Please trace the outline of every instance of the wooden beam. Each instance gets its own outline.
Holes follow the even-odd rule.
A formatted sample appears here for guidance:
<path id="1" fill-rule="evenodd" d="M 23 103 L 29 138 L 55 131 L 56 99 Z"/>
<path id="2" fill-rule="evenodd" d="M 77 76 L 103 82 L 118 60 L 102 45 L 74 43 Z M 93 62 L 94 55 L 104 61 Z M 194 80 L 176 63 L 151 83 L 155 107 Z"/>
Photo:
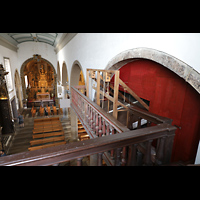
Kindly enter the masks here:
<path id="1" fill-rule="evenodd" d="M 119 70 L 117 70 L 116 72 L 115 70 L 115 74 L 114 87 L 114 94 L 113 109 L 113 118 L 114 116 L 117 120 L 118 112 L 117 108 L 118 104 L 118 99 L 119 85 Z"/>
<path id="2" fill-rule="evenodd" d="M 107 99 L 113 102 L 114 102 L 114 97 L 111 96 L 106 93 L 103 94 L 103 91 L 100 90 L 100 94 L 104 95 Z M 119 101 L 118 100 L 118 104 L 116 105 L 120 105 L 126 109 L 128 109 L 128 107 Z M 91 87 L 96 90 L 97 90 L 97 88 L 93 86 Z"/>
<path id="3" fill-rule="evenodd" d="M 149 110 L 149 106 L 134 92 L 120 79 L 119 80 L 119 84 L 125 88 L 126 88 L 126 89 L 139 103 L 148 110 Z"/>

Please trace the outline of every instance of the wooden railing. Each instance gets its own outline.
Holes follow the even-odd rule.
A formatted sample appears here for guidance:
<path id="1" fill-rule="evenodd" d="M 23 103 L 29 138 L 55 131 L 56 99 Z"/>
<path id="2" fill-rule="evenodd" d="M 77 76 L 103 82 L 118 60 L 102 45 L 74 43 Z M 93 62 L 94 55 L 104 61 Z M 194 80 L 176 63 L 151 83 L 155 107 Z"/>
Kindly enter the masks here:
<path id="1" fill-rule="evenodd" d="M 115 159 L 114 165 L 121 165 L 121 157 L 120 153 L 122 148 L 125 146 L 129 146 L 129 154 L 128 161 L 127 165 L 136 165 L 141 162 L 141 155 L 137 153 L 137 146 L 141 143 L 145 142 L 146 147 L 146 151 L 145 156 L 143 161 L 143 165 L 152 165 L 151 158 L 151 150 L 150 146 L 152 141 L 155 139 L 159 139 L 160 143 L 156 151 L 156 159 L 163 163 L 169 163 L 171 155 L 171 147 L 173 143 L 174 132 L 176 128 L 168 124 L 164 123 L 157 126 L 159 127 L 153 126 L 148 128 L 148 131 L 144 131 L 144 129 L 139 129 L 134 131 L 128 131 L 121 134 L 116 134 L 98 138 L 77 142 L 67 144 L 33 151 L 20 153 L 7 156 L 0 158 L 0 166 L 40 166 L 46 166 L 64 162 L 72 160 L 77 158 L 77 165 L 81 165 L 82 158 L 89 155 L 98 154 L 98 158 L 97 165 L 102 166 L 102 156 L 103 152 L 113 149 L 115 150 Z"/>
<path id="2" fill-rule="evenodd" d="M 123 148 L 121 157 L 122 159 L 122 165 L 126 165 L 135 164 L 144 165 L 142 164 L 149 165 L 154 164 L 158 165 L 170 162 L 173 140 L 176 128 L 171 125 L 172 120 L 164 117 L 159 116 L 144 110 L 135 107 L 131 107 L 130 109 L 133 114 L 138 117 L 138 130 L 140 127 L 140 119 L 147 119 L 147 128 L 143 128 L 142 134 L 149 134 L 152 127 L 150 127 L 151 123 L 154 123 L 155 127 L 155 131 L 158 130 L 161 125 L 166 126 L 166 132 L 170 132 L 166 139 L 166 136 L 158 135 L 152 139 L 149 139 L 149 137 L 143 137 L 143 143 L 139 144 L 135 144 L 131 146 L 125 145 Z M 118 121 L 99 106 L 79 91 L 76 87 L 71 87 L 71 100 L 72 98 L 71 106 L 74 110 L 85 129 L 92 139 L 93 138 L 100 137 L 118 134 L 122 136 L 125 133 L 130 131 L 129 129 Z M 112 150 L 103 154 L 106 160 L 112 165 L 117 162 L 115 161 L 117 151 Z M 132 151 L 137 152 L 140 158 L 136 164 L 135 161 L 132 161 Z M 155 154 L 153 157 L 151 153 L 152 147 L 151 142 L 155 143 L 154 144 Z M 135 136 L 136 133 L 134 129 L 131 133 Z M 154 136 L 154 132 L 150 132 Z M 138 137 L 142 137 L 139 134 Z M 170 137 L 170 142 L 168 141 Z"/>
<path id="3" fill-rule="evenodd" d="M 44 166 L 53 165 L 75 159 L 77 159 L 77 165 L 81 166 L 83 157 L 96 154 L 98 155 L 97 163 L 98 167 L 102 165 L 102 158 L 111 164 L 116 166 L 123 165 L 133 166 L 138 165 L 156 165 L 169 164 L 170 162 L 173 143 L 176 128 L 170 124 L 171 121 L 161 117 L 142 110 L 141 111 L 135 108 L 132 111 L 141 118 L 147 118 L 148 121 L 156 124 L 156 125 L 143 128 L 138 127 L 136 130 L 130 130 L 120 123 L 112 116 L 98 106 L 75 88 L 71 86 L 71 106 L 78 116 L 85 129 L 92 139 L 83 141 L 75 142 L 63 145 L 27 152 L 5 156 L 0 158 L 0 166 L 4 165 L 7 166 L 33 166 L 40 165 Z M 152 148 L 156 149 L 154 155 L 152 155 Z"/>

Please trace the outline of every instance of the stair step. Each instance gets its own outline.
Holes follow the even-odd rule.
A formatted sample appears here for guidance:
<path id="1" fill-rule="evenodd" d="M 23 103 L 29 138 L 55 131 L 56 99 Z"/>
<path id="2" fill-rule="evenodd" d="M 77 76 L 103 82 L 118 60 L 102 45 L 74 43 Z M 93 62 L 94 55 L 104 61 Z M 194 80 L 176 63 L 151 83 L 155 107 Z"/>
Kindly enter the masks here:
<path id="1" fill-rule="evenodd" d="M 34 123 L 34 119 L 40 119 L 45 117 L 43 117 L 37 116 L 33 118 L 30 111 L 32 109 L 25 109 L 23 113 L 22 113 L 24 116 L 24 126 L 22 129 L 19 125 L 18 121 L 16 122 L 15 123 L 15 134 L 12 140 L 12 142 L 8 152 L 7 153 L 8 155 L 22 152 L 26 152 L 30 146 L 30 141 L 34 140 L 33 139 L 32 137 L 33 133 Z M 50 118 L 53 117 L 59 117 L 63 130 L 63 136 L 64 140 L 69 140 L 71 137 L 71 119 L 70 117 L 66 118 L 62 116 L 58 115 L 56 116 L 50 116 Z M 56 145 L 59 143 L 63 143 L 62 141 L 58 141 L 53 143 L 57 143 Z M 50 147 L 52 145 L 49 141 Z"/>

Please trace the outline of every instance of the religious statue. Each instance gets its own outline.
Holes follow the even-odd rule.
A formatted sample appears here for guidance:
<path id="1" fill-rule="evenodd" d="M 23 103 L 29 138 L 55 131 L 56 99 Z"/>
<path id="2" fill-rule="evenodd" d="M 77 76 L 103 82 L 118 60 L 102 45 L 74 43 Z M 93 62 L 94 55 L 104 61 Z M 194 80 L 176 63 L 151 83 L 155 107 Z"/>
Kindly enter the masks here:
<path id="1" fill-rule="evenodd" d="M 41 65 L 40 72 L 43 76 L 45 72 L 44 70 L 44 66 L 42 65 Z"/>

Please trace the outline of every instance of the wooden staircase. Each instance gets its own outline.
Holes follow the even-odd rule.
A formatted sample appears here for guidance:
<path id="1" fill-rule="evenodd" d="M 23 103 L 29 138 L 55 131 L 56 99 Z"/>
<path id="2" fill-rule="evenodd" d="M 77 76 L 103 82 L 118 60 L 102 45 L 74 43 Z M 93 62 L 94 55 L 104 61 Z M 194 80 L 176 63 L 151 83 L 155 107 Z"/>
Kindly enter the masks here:
<path id="1" fill-rule="evenodd" d="M 77 124 L 78 122 L 78 137 L 80 141 L 86 140 L 90 139 L 90 138 L 86 131 L 81 123 L 79 119 L 78 120 Z"/>
<path id="2" fill-rule="evenodd" d="M 33 136 L 32 136 L 34 140 L 30 141 L 30 144 L 32 146 L 27 149 L 30 151 L 46 148 L 63 144 L 66 144 L 63 128 L 61 123 L 59 117 L 50 117 L 52 118 L 47 118 L 35 119 L 34 121 Z"/>

